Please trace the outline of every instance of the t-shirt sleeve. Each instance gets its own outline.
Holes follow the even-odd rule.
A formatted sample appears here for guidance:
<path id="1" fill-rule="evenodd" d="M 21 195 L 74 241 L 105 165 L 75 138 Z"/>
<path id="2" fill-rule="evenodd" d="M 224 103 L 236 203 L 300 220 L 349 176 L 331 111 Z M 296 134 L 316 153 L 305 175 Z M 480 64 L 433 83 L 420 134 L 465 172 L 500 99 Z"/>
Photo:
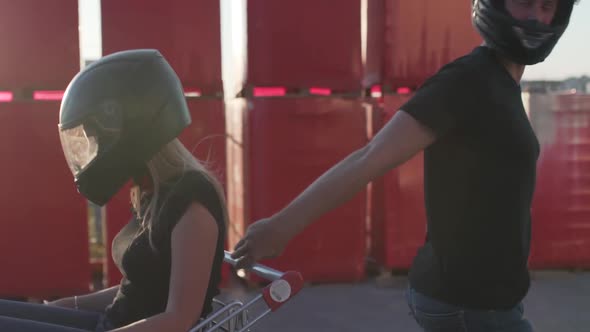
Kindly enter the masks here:
<path id="1" fill-rule="evenodd" d="M 463 66 L 456 65 L 443 68 L 437 73 L 426 81 L 416 92 L 413 97 L 399 108 L 410 115 L 422 124 L 434 131 L 437 137 L 443 136 L 455 128 L 464 124 L 468 110 L 467 102 L 469 98 L 474 98 L 468 94 L 475 89 L 473 87 L 474 82 L 468 69 Z"/>

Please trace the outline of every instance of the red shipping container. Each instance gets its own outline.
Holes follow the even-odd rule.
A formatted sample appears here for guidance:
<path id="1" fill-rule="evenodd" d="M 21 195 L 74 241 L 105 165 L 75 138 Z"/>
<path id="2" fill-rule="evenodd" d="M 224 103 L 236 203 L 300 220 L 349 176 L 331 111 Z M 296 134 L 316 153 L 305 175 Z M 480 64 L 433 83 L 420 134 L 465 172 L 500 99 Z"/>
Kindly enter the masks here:
<path id="1" fill-rule="evenodd" d="M 423 162 L 423 153 L 421 152 L 405 163 L 387 173 L 373 184 L 374 191 L 372 201 L 372 228 L 371 232 L 372 238 L 371 255 L 379 265 L 392 269 L 408 269 L 417 251 L 424 243 L 426 232 L 426 218 L 424 201 Z M 384 114 L 380 118 L 384 122 L 376 125 L 376 129 L 381 129 L 397 112 L 400 108 L 412 95 L 385 95 L 384 100 Z"/>
<path id="2" fill-rule="evenodd" d="M 228 83 L 226 91 L 230 96 L 235 96 L 252 87 L 263 86 L 283 86 L 289 89 L 301 89 L 315 87 L 327 88 L 339 91 L 356 92 L 380 82 L 383 35 L 383 0 L 352 0 L 326 1 L 304 0 L 259 0 L 253 1 L 239 0 L 222 3 L 222 26 L 226 26 L 227 30 L 222 36 L 222 46 L 231 63 L 223 80 Z"/>
<path id="3" fill-rule="evenodd" d="M 384 83 L 394 91 L 400 87 L 416 88 L 445 64 L 469 52 L 483 41 L 471 24 L 471 2 L 463 0 L 432 1 L 428 0 L 385 0 L 385 44 Z"/>
<path id="4" fill-rule="evenodd" d="M 163 1 L 159 0 L 102 0 L 102 42 L 104 55 L 127 49 L 148 48 L 158 49 L 170 63 L 177 73 L 185 87 L 192 89 L 198 89 L 202 94 L 212 95 L 222 93 L 221 66 L 221 49 L 219 0 L 202 0 L 198 1 L 184 0 Z"/>
<path id="5" fill-rule="evenodd" d="M 181 133 L 180 139 L 189 150 L 207 166 L 219 179 L 224 185 L 225 181 L 225 122 L 223 100 L 219 99 L 188 99 L 188 104 L 191 114 L 192 124 Z M 117 285 L 121 279 L 120 272 L 112 260 L 111 247 L 112 240 L 124 225 L 128 223 L 131 217 L 131 208 L 129 192 L 130 184 L 120 191 L 106 206 L 106 216 L 107 240 L 106 244 L 107 254 L 108 286 Z"/>
<path id="6" fill-rule="evenodd" d="M 562 95 L 561 96 L 539 97 L 546 101 L 545 106 L 536 103 L 531 109 L 531 115 L 542 149 L 538 164 L 537 185 L 533 205 L 533 233 L 530 266 L 534 268 L 590 268 L 590 175 L 590 121 L 590 95 Z"/>
<path id="7" fill-rule="evenodd" d="M 55 0 L 49 1 L 27 0 L 0 0 L 0 39 L 2 43 L 2 60 L 0 64 L 0 90 L 41 89 L 65 89 L 69 81 L 80 69 L 78 18 L 78 0 Z"/>
<path id="8" fill-rule="evenodd" d="M 554 189 L 559 187 L 563 180 L 563 169 L 559 169 L 560 164 L 556 156 L 559 148 L 557 144 L 554 110 L 555 99 L 551 94 L 523 93 L 523 101 L 542 149 L 537 164 L 537 173 L 536 186 L 532 206 L 532 229 L 531 250 L 528 264 L 532 268 L 546 268 L 550 266 L 546 248 L 546 243 L 551 242 L 551 238 L 557 230 L 555 229 L 559 204 L 555 204 L 556 194 Z"/>
<path id="9" fill-rule="evenodd" d="M 229 193 L 234 214 L 231 219 L 233 229 L 242 233 L 251 222 L 270 216 L 286 205 L 318 177 L 349 154 L 367 144 L 367 106 L 361 100 L 328 98 L 257 98 L 248 100 L 235 100 L 228 108 L 228 130 L 230 137 L 228 160 L 234 169 L 233 174 L 237 174 L 235 182 L 232 178 Z M 301 272 L 305 280 L 311 282 L 347 282 L 361 280 L 364 276 L 367 236 L 366 215 L 367 211 L 366 192 L 362 191 L 342 206 L 328 213 L 294 239 L 279 258 L 262 262 L 280 270 L 296 270 Z M 230 237 L 230 244 L 233 248 L 239 237 Z"/>
<path id="10" fill-rule="evenodd" d="M 28 103 L 0 103 L 1 145 L 0 150 L 8 158 L 4 158 L 0 178 L 4 190 L 0 190 L 0 201 L 2 205 L 2 231 L 0 235 L 0 265 L 3 271 L 0 277 L 0 297 L 35 297 L 40 298 L 59 297 L 88 292 L 91 278 L 88 241 L 88 220 L 86 200 L 77 192 L 72 175 L 64 158 L 58 132 L 59 102 Z"/>

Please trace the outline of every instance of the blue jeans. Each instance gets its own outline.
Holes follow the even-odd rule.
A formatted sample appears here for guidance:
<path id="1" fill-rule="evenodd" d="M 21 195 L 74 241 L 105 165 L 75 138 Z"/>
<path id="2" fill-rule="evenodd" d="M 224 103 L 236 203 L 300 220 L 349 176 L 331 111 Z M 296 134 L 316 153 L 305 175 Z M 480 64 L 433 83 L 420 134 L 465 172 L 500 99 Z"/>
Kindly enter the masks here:
<path id="1" fill-rule="evenodd" d="M 524 311 L 524 307 L 522 303 L 510 310 L 472 310 L 459 307 L 439 301 L 422 294 L 411 288 L 409 288 L 406 295 L 409 307 L 416 321 L 425 332 L 533 332 L 533 328 L 529 321 L 523 317 Z"/>
<path id="2" fill-rule="evenodd" d="M 45 305 L 14 301 L 0 300 L 0 331 L 23 332 L 85 332 L 92 331 L 101 332 L 110 329 L 102 313 L 64 308 Z"/>

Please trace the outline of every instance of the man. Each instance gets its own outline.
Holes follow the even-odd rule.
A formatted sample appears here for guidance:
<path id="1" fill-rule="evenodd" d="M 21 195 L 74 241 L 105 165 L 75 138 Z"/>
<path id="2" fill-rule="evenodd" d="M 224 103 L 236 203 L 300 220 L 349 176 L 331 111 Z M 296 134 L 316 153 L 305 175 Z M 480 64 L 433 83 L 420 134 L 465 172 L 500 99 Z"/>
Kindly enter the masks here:
<path id="1" fill-rule="evenodd" d="M 408 303 L 416 320 L 425 331 L 532 331 L 531 325 L 523 316 L 522 300 L 528 292 L 530 281 L 527 265 L 530 243 L 530 208 L 534 189 L 536 163 L 539 152 L 539 145 L 523 107 L 519 83 L 526 66 L 543 61 L 549 54 L 567 27 L 575 0 L 473 0 L 472 21 L 485 41 L 483 45 L 444 67 L 424 84 L 367 146 L 351 154 L 320 177 L 283 210 L 250 226 L 245 236 L 236 246 L 233 256 L 240 259 L 240 266 L 247 266 L 260 259 L 279 255 L 292 238 L 320 216 L 351 198 L 371 181 L 406 161 L 424 148 L 425 178 L 425 197 L 428 229 L 426 242 L 415 258 L 409 276 Z"/>

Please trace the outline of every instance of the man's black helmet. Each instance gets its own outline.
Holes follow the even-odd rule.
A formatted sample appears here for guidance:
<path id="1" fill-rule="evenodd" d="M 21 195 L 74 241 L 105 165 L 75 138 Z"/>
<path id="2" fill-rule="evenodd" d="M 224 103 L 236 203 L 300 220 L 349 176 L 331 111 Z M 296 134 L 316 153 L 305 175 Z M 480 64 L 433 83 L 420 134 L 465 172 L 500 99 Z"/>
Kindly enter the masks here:
<path id="1" fill-rule="evenodd" d="M 518 64 L 529 65 L 544 61 L 550 53 L 568 26 L 573 7 L 576 0 L 559 0 L 555 16 L 551 24 L 547 25 L 535 20 L 520 21 L 512 17 L 505 9 L 504 0 L 472 0 L 472 22 L 489 47 L 493 48 L 508 59 Z"/>
<path id="2" fill-rule="evenodd" d="M 87 67 L 74 77 L 65 91 L 60 110 L 59 129 L 63 150 L 68 164 L 73 174 L 79 192 L 95 204 L 103 205 L 132 177 L 145 170 L 145 163 L 166 144 L 178 136 L 191 121 L 182 86 L 176 74 L 169 64 L 157 50 L 144 49 L 124 51 L 105 56 Z"/>

